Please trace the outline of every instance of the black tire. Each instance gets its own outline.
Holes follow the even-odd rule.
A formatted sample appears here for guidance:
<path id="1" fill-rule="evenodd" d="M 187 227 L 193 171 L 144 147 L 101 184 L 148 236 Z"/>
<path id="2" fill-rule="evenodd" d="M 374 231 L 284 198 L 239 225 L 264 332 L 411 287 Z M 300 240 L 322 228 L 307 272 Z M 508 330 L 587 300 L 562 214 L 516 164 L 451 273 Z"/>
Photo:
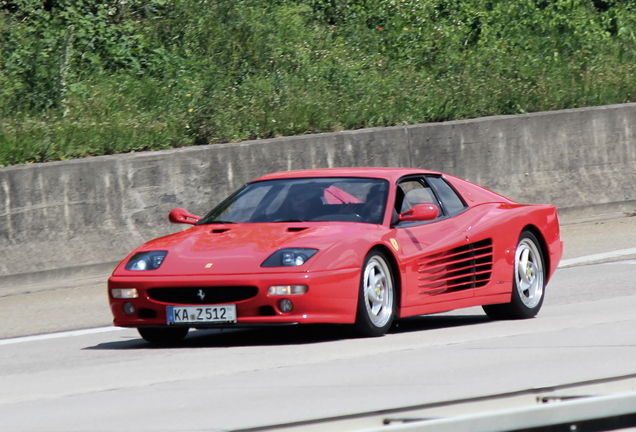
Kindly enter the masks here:
<path id="1" fill-rule="evenodd" d="M 384 253 L 378 250 L 373 250 L 366 256 L 362 266 L 355 326 L 356 332 L 362 336 L 375 337 L 384 335 L 389 329 L 396 315 L 397 307 L 395 281 L 389 261 Z"/>
<path id="2" fill-rule="evenodd" d="M 151 343 L 161 345 L 173 345 L 182 341 L 186 336 L 189 330 L 189 327 L 139 327 L 138 331 L 143 339 Z"/>
<path id="3" fill-rule="evenodd" d="M 535 317 L 543 305 L 545 294 L 546 280 L 545 261 L 540 244 L 535 235 L 528 231 L 523 231 L 520 236 L 515 253 L 512 294 L 511 301 L 505 304 L 489 305 L 483 306 L 484 311 L 492 319 L 525 319 Z"/>

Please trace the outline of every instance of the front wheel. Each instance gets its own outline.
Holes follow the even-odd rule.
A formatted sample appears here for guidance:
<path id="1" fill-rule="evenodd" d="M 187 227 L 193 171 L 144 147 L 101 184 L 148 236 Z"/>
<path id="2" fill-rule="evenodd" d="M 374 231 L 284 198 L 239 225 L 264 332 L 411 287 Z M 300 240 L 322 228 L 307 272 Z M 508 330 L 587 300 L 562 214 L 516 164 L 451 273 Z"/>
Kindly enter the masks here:
<path id="1" fill-rule="evenodd" d="M 515 254 L 514 267 L 514 278 L 511 301 L 510 303 L 484 306 L 484 310 L 491 319 L 523 319 L 535 317 L 543 303 L 546 283 L 545 268 L 545 261 L 537 238 L 530 231 L 523 231 L 520 237 Z"/>
<path id="2" fill-rule="evenodd" d="M 189 330 L 189 327 L 139 327 L 138 331 L 143 339 L 151 343 L 161 345 L 171 345 L 179 343 L 185 338 Z"/>
<path id="3" fill-rule="evenodd" d="M 362 268 L 355 328 L 360 335 L 367 336 L 383 336 L 388 330 L 396 314 L 395 283 L 391 268 L 384 253 L 376 250 L 370 252 L 365 258 Z"/>

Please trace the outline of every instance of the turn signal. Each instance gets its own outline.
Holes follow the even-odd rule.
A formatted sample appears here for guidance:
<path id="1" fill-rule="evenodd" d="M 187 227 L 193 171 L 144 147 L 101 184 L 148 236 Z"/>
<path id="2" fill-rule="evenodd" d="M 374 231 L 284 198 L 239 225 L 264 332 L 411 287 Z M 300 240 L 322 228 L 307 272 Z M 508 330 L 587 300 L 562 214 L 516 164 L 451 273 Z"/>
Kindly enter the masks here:
<path id="1" fill-rule="evenodd" d="M 139 297 L 138 292 L 135 288 L 113 288 L 115 289 L 111 289 L 111 296 L 116 299 L 132 299 L 137 298 Z"/>
<path id="2" fill-rule="evenodd" d="M 271 296 L 279 296 L 300 295 L 304 294 L 308 291 L 308 287 L 305 285 L 286 285 L 282 286 L 270 286 L 267 293 Z"/>

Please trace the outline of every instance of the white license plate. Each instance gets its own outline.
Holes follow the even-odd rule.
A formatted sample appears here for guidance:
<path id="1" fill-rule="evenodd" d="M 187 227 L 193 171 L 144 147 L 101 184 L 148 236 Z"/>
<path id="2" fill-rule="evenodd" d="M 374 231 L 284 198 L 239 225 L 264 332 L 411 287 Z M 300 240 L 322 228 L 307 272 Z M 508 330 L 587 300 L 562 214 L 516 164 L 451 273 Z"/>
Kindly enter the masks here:
<path id="1" fill-rule="evenodd" d="M 236 323 L 236 305 L 213 306 L 167 306 L 167 324 L 190 324 L 213 323 Z"/>

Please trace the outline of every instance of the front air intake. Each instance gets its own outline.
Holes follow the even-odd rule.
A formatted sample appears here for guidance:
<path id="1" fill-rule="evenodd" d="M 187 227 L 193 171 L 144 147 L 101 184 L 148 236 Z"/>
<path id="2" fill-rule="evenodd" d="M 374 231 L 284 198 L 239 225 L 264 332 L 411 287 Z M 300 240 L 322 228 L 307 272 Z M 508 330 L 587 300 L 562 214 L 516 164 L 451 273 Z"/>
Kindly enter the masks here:
<path id="1" fill-rule="evenodd" d="M 231 303 L 249 299 L 255 297 L 258 292 L 258 288 L 254 286 L 219 286 L 215 287 L 184 287 L 154 288 L 148 289 L 148 296 L 153 300 L 170 304 L 216 304 Z"/>

